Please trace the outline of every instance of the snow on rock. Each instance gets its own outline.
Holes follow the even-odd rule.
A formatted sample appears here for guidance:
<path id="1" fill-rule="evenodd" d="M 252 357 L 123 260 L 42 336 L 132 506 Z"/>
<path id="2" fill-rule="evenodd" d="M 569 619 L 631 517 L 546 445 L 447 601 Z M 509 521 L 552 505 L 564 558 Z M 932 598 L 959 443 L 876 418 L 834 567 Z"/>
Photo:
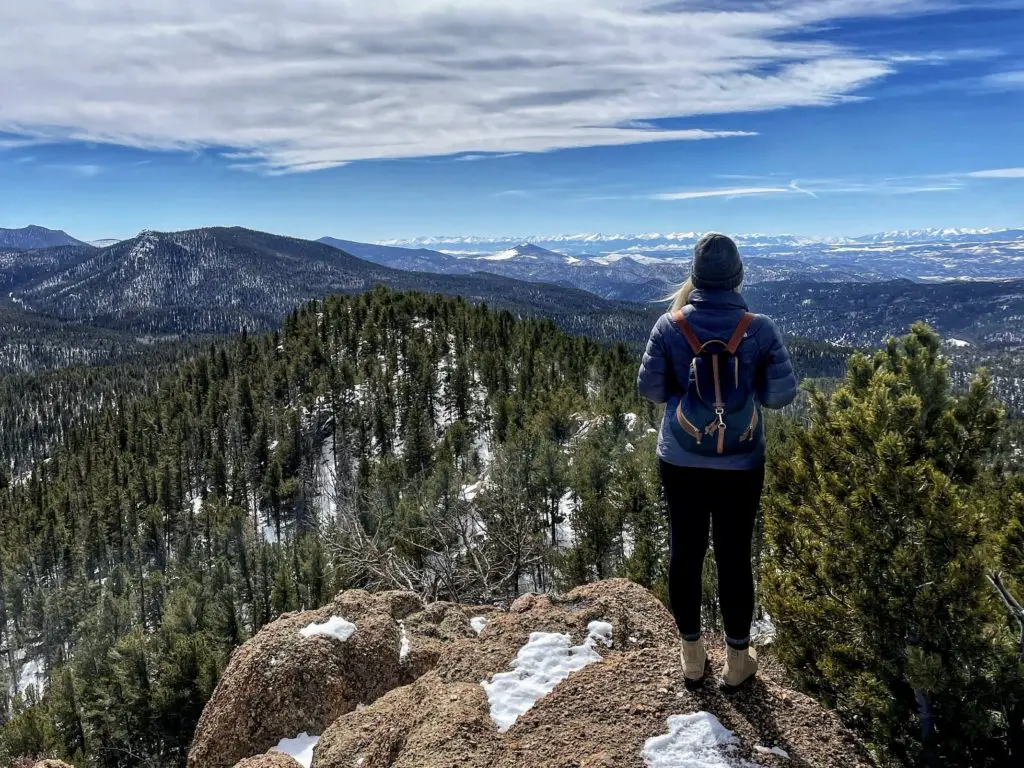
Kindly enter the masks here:
<path id="1" fill-rule="evenodd" d="M 300 630 L 300 634 L 308 638 L 314 636 L 321 635 L 334 638 L 342 642 L 347 641 L 356 630 L 356 626 L 352 623 L 339 616 L 332 616 L 324 622 L 320 623 L 313 622 Z"/>
<path id="2" fill-rule="evenodd" d="M 483 616 L 478 616 L 471 618 L 470 623 L 472 629 L 479 635 L 484 629 L 487 626 L 488 622 L 487 618 Z"/>
<path id="3" fill-rule="evenodd" d="M 729 754 L 739 747 L 739 740 L 712 714 L 701 711 L 691 714 L 670 716 L 667 721 L 669 733 L 646 739 L 641 755 L 647 768 L 760 768 L 756 765 Z"/>
<path id="4" fill-rule="evenodd" d="M 400 633 L 401 638 L 399 656 L 400 660 L 404 661 L 407 657 L 410 649 L 410 644 L 404 621 L 399 621 Z"/>
<path id="5" fill-rule="evenodd" d="M 299 734 L 294 738 L 282 738 L 276 747 L 271 747 L 270 751 L 279 752 L 289 755 L 305 768 L 310 768 L 313 756 L 313 749 L 319 740 L 320 736 L 312 736 L 304 732 Z"/>
<path id="6" fill-rule="evenodd" d="M 588 628 L 588 638 L 582 645 L 572 646 L 570 636 L 564 633 L 544 632 L 533 632 L 512 663 L 512 671 L 494 674 L 490 681 L 481 682 L 489 701 L 492 719 L 502 733 L 507 731 L 517 719 L 573 672 L 602 659 L 594 648 L 599 641 L 610 646 L 612 627 L 608 622 L 593 621 Z"/>
<path id="7" fill-rule="evenodd" d="M 754 746 L 755 751 L 762 754 L 771 754 L 785 759 L 789 759 L 789 755 L 787 751 L 777 746 L 769 747 L 758 745 Z"/>
<path id="8" fill-rule="evenodd" d="M 948 338 L 947 341 L 948 345 L 955 347 L 967 347 L 971 346 L 970 342 L 954 338 Z"/>

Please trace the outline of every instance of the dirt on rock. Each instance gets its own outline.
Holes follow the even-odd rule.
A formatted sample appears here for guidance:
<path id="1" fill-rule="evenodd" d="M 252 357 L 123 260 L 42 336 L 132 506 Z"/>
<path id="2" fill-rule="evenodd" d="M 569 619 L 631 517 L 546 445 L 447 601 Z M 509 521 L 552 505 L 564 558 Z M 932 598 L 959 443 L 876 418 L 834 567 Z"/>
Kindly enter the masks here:
<path id="1" fill-rule="evenodd" d="M 247 758 L 235 764 L 234 768 L 301 768 L 300 763 L 290 756 L 279 752 L 270 752 Z"/>
<path id="2" fill-rule="evenodd" d="M 486 694 L 478 683 L 444 683 L 433 670 L 410 685 L 394 690 L 363 710 L 339 718 L 323 735 L 314 750 L 314 766 L 346 766 L 404 768 L 427 766 L 450 768 L 488 768 L 500 747 L 500 737 L 491 719 Z"/>

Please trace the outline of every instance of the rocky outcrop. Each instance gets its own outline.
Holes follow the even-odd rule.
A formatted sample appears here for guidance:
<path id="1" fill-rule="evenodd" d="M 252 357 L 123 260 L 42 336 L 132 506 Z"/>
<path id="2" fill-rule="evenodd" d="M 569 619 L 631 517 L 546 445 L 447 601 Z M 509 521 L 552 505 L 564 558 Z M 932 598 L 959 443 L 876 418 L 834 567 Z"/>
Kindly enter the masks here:
<path id="1" fill-rule="evenodd" d="M 312 753 L 312 768 L 532 768 L 677 766 L 679 750 L 707 750 L 709 766 L 872 766 L 869 755 L 828 710 L 786 686 L 784 672 L 767 658 L 760 676 L 743 692 L 727 698 L 712 685 L 694 693 L 685 689 L 679 665 L 677 636 L 670 613 L 645 589 L 620 579 L 583 586 L 563 596 L 525 595 L 505 611 L 491 611 L 481 621 L 477 610 L 443 602 L 424 607 L 406 593 L 345 592 L 323 610 L 281 618 L 236 652 L 201 721 L 189 762 L 191 767 L 230 765 L 299 732 L 322 734 Z M 346 618 L 358 627 L 348 640 L 295 641 L 299 627 L 337 615 Z M 295 684 L 299 670 L 314 665 L 332 681 Z M 261 671 L 271 660 L 291 671 L 266 685 Z M 725 651 L 711 647 L 711 663 L 720 669 Z M 281 765 L 246 762 L 244 768 Z M 230 744 L 230 763 L 225 760 L 225 738 Z M 349 646 L 363 632 L 362 644 Z"/>
<path id="2" fill-rule="evenodd" d="M 457 604 L 439 602 L 426 607 L 415 593 L 406 592 L 371 593 L 361 590 L 348 590 L 321 609 L 282 615 L 233 653 L 228 666 L 200 718 L 188 760 L 189 768 L 228 768 L 243 759 L 266 752 L 283 740 L 304 732 L 319 734 L 341 715 L 373 701 L 393 688 L 410 683 L 435 666 L 443 648 L 456 640 L 475 636 L 469 618 Z M 342 640 L 344 625 L 354 625 L 354 631 Z"/>
<path id="3" fill-rule="evenodd" d="M 72 768 L 72 766 L 60 760 L 54 759 L 45 759 L 35 763 L 32 768 Z"/>

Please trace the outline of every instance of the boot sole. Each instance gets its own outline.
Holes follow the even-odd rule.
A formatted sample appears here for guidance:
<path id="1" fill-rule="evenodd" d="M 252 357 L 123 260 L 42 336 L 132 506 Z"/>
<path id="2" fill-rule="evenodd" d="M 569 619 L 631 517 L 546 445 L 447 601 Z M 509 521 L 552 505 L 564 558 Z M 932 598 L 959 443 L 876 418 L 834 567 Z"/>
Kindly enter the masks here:
<path id="1" fill-rule="evenodd" d="M 687 690 L 692 691 L 698 690 L 702 688 L 707 680 L 706 676 L 700 677 L 702 678 L 695 679 L 684 677 L 684 686 Z"/>
<path id="2" fill-rule="evenodd" d="M 723 679 L 719 679 L 719 690 L 726 695 L 732 695 L 743 690 L 745 688 L 750 686 L 756 675 L 752 675 L 747 678 L 736 685 L 732 685 L 726 682 Z"/>

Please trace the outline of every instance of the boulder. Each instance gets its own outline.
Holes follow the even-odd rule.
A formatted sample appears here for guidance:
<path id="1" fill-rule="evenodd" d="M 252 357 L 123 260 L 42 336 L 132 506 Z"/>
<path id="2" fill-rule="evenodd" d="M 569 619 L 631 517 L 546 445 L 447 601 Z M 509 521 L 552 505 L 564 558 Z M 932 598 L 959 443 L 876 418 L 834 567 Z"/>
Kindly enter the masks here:
<path id="1" fill-rule="evenodd" d="M 372 701 L 403 682 L 400 622 L 424 606 L 414 593 L 389 592 L 374 595 L 359 589 L 340 593 L 330 604 L 318 610 L 287 614 L 263 628 L 253 639 L 236 649 L 199 722 L 188 759 L 188 768 L 226 768 L 243 759 L 266 752 L 283 738 L 290 738 L 301 732 L 319 734 L 340 715 Z M 303 635 L 313 625 L 322 625 L 340 618 L 355 625 L 355 631 L 344 640 L 325 634 Z"/>
<path id="2" fill-rule="evenodd" d="M 491 718 L 485 690 L 477 683 L 443 683 L 435 671 L 431 671 L 412 684 L 392 691 L 367 708 L 345 715 L 326 730 L 314 750 L 314 766 L 416 768 L 423 766 L 444 766 L 452 768 L 488 768 L 499 749 L 500 738 Z"/>
<path id="3" fill-rule="evenodd" d="M 45 759 L 34 763 L 33 768 L 73 768 L 71 765 L 63 761 L 55 759 Z"/>

